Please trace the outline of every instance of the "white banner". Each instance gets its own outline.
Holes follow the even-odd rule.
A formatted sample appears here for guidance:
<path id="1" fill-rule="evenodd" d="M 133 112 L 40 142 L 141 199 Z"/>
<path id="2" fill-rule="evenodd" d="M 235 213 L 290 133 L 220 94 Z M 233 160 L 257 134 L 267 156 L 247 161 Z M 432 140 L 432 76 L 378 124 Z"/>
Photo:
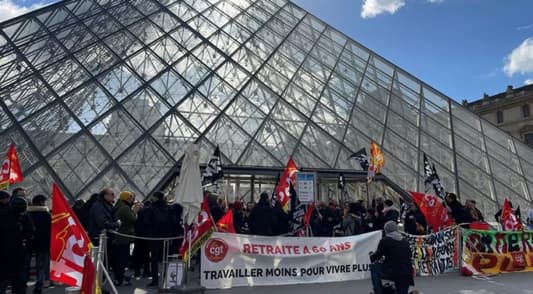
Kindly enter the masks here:
<path id="1" fill-rule="evenodd" d="M 201 273 L 201 285 L 209 289 L 249 286 L 311 283 L 332 282 L 370 278 L 369 263 L 369 252 L 375 251 L 381 237 L 381 231 L 346 237 L 272 237 L 230 234 L 214 232 L 207 242 L 202 246 Z"/>

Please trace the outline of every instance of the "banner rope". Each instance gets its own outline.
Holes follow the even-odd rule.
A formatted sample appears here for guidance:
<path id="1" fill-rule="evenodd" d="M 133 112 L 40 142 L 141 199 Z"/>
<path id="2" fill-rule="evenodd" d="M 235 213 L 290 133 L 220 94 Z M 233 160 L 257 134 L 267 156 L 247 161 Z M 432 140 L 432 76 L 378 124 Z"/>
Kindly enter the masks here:
<path id="1" fill-rule="evenodd" d="M 162 238 L 164 237 L 159 238 L 151 237 L 142 237 L 134 235 L 125 234 L 112 230 L 107 231 L 118 236 L 124 237 L 141 240 L 156 241 L 167 241 L 183 239 L 184 237 L 185 236 L 170 237 Z"/>

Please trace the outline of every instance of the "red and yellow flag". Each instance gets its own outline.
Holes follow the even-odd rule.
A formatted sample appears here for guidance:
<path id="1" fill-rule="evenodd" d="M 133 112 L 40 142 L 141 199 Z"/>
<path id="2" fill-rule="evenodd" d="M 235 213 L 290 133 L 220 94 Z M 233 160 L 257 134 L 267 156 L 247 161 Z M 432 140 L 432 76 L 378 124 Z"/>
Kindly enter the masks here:
<path id="1" fill-rule="evenodd" d="M 17 155 L 16 148 L 14 143 L 12 143 L 9 148 L 2 166 L 0 173 L 0 189 L 8 189 L 10 184 L 22 182 L 24 178 L 21 169 L 19 160 Z"/>
<path id="2" fill-rule="evenodd" d="M 52 186 L 52 214 L 50 258 L 50 280 L 59 282 L 71 286 L 76 286 L 81 287 L 82 283 L 85 264 L 85 258 L 88 254 L 92 245 L 88 236 L 83 227 L 71 209 L 59 187 L 54 183 Z"/>
<path id="3" fill-rule="evenodd" d="M 290 184 L 291 180 L 294 184 L 296 181 L 296 173 L 298 172 L 298 168 L 295 163 L 291 156 L 287 163 L 286 167 L 281 176 L 279 181 L 276 186 L 275 191 L 276 200 L 277 200 L 285 212 L 288 212 L 290 196 Z"/>
<path id="4" fill-rule="evenodd" d="M 236 231 L 234 227 L 233 216 L 233 209 L 229 209 L 222 218 L 220 218 L 216 225 L 217 229 L 218 232 L 231 233 L 236 233 Z"/>
<path id="5" fill-rule="evenodd" d="M 370 153 L 369 164 L 367 178 L 368 182 L 371 182 L 376 174 L 380 172 L 381 168 L 383 167 L 385 163 L 384 156 L 380 148 L 376 142 L 372 140 L 371 139 Z"/>

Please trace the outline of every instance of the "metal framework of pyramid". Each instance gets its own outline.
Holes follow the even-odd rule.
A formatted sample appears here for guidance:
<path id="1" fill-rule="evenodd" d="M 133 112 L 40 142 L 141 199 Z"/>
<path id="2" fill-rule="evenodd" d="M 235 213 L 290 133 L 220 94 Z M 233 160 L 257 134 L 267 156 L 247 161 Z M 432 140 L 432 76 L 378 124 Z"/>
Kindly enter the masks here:
<path id="1" fill-rule="evenodd" d="M 175 169 L 187 145 L 193 142 L 201 143 L 201 161 L 205 163 L 216 144 L 220 145 L 224 165 L 282 167 L 291 154 L 301 168 L 353 169 L 353 164 L 346 160 L 351 153 L 369 145 L 372 138 L 382 146 L 386 160 L 383 173 L 407 190 L 423 190 L 423 152 L 434 162 L 446 189 L 458 193 L 463 199 L 474 198 L 485 213 L 494 212 L 505 196 L 524 208 L 529 206 L 533 192 L 533 150 L 463 107 L 290 2 L 283 0 L 117 0 L 75 0 L 61 2 L 2 23 L 0 35 L 0 141 L 4 147 L 12 140 L 16 143 L 26 179 L 24 185 L 34 193 L 48 193 L 52 181 L 57 181 L 71 198 L 85 197 L 106 185 L 133 190 L 140 195 L 146 195 L 159 188 Z"/>

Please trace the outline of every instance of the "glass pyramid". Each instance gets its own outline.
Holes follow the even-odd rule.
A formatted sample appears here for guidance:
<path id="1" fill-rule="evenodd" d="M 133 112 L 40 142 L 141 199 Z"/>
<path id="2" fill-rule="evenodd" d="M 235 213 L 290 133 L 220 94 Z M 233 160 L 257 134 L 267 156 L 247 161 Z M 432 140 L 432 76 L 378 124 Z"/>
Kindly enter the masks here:
<path id="1" fill-rule="evenodd" d="M 423 190 L 423 152 L 434 162 L 446 189 L 458 193 L 463 199 L 474 198 L 485 213 L 494 213 L 505 196 L 523 208 L 530 206 L 533 190 L 533 150 L 467 110 L 460 105 L 290 2 L 283 0 L 75 0 L 61 2 L 2 23 L 0 37 L 0 137 L 5 147 L 11 140 L 17 144 L 26 178 L 24 185 L 35 192 L 49 192 L 51 181 L 57 181 L 71 198 L 84 197 L 106 185 L 130 189 L 143 196 L 159 188 L 175 172 L 186 146 L 194 141 L 201 144 L 201 161 L 206 163 L 216 144 L 220 145 L 224 165 L 282 167 L 291 154 L 301 168 L 353 169 L 355 165 L 346 160 L 351 153 L 368 146 L 372 138 L 384 149 L 386 161 L 383 173 L 407 190 Z"/>

